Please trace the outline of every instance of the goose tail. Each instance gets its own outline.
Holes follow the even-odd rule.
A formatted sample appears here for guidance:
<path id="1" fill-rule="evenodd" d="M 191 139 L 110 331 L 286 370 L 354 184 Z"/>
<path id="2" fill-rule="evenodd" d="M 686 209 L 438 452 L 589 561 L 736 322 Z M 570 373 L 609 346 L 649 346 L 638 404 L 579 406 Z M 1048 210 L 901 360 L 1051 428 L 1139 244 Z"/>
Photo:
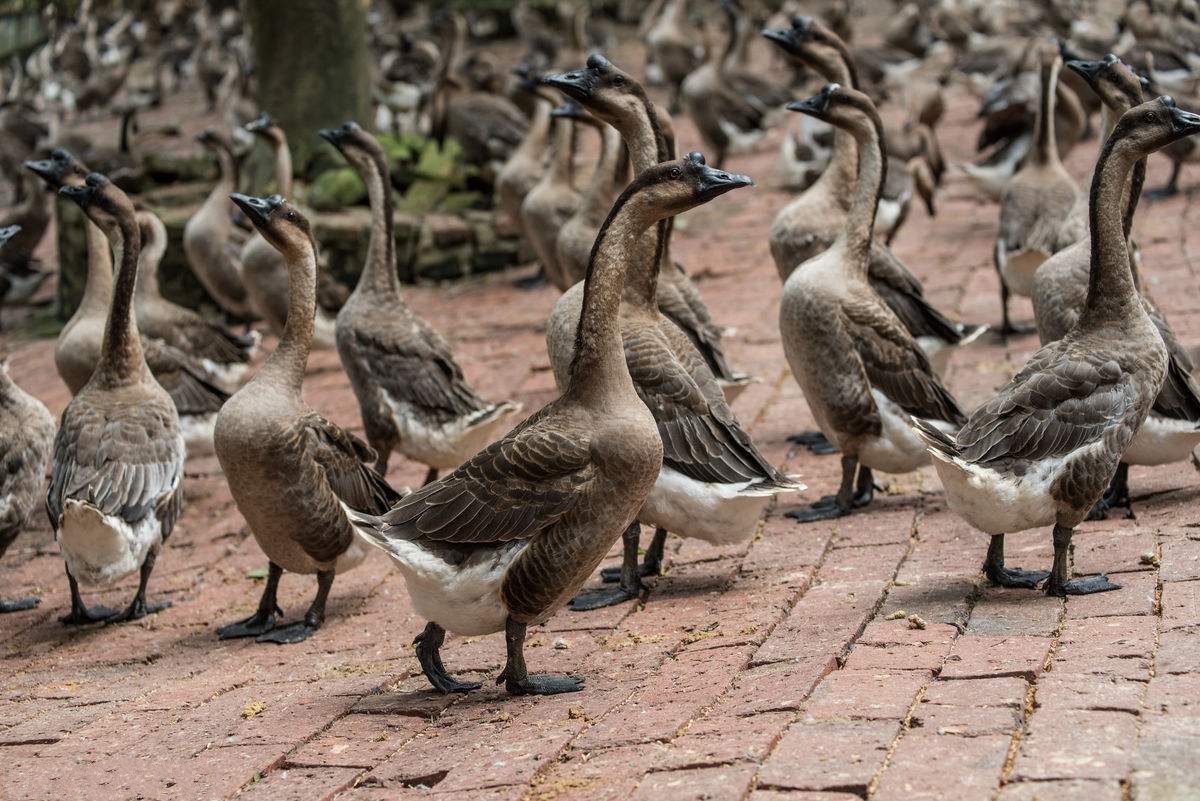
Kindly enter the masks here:
<path id="1" fill-rule="evenodd" d="M 959 323 L 956 327 L 959 333 L 959 338 L 956 344 L 960 347 L 971 344 L 989 330 L 988 324 L 971 324 Z"/>
<path id="2" fill-rule="evenodd" d="M 931 455 L 944 461 L 956 460 L 960 455 L 960 450 L 955 440 L 934 422 L 914 417 L 911 421 L 911 425 L 914 431 L 923 442 Z"/>

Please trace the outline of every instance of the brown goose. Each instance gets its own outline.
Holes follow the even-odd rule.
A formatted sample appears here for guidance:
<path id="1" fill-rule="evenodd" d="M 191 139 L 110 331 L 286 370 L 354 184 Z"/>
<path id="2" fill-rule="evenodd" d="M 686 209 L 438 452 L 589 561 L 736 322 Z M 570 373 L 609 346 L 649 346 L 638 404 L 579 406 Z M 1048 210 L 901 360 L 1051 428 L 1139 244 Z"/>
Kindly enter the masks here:
<path id="1" fill-rule="evenodd" d="M 1172 162 L 1172 169 L 1167 182 L 1164 186 L 1147 192 L 1145 196 L 1149 199 L 1160 199 L 1175 195 L 1178 191 L 1178 182 L 1182 168 L 1186 164 L 1200 162 L 1200 137 L 1188 137 L 1175 142 L 1163 149 L 1163 153 Z M 1158 89 L 1158 84 L 1154 79 L 1153 59 L 1151 55 L 1149 62 L 1151 77 L 1151 89 Z M 1188 98 L 1188 103 L 1196 103 L 1195 98 Z"/>
<path id="2" fill-rule="evenodd" d="M 33 253 L 44 236 L 52 216 L 52 200 L 49 194 L 42 191 L 36 179 L 23 173 L 18 180 L 25 198 L 24 203 L 0 220 L 0 228 L 13 228 L 15 232 L 4 254 L 0 258 L 0 304 L 4 305 L 25 303 L 30 300 L 52 272 L 39 269 Z"/>
<path id="3" fill-rule="evenodd" d="M 621 328 L 628 366 L 639 396 L 651 410 L 664 443 L 664 460 L 658 479 L 638 518 L 657 528 L 642 568 L 637 565 L 637 536 L 626 540 L 619 588 L 592 592 L 577 598 L 571 608 L 585 611 L 640 596 L 642 576 L 658 574 L 667 531 L 721 545 L 744 540 L 752 534 L 765 507 L 780 493 L 804 489 L 771 466 L 733 415 L 711 370 L 690 338 L 661 312 L 657 299 L 660 272 L 672 266 L 661 259 L 665 226 L 660 225 L 658 235 L 644 238 L 628 271 L 621 313 Z M 603 84 L 605 72 L 591 68 L 548 77 L 546 81 L 618 126 L 633 158 L 634 169 L 639 176 L 655 167 L 651 159 L 660 130 L 629 115 L 613 115 Z M 560 386 L 567 384 L 574 343 L 564 332 L 570 309 L 557 308 L 546 337 L 551 363 Z M 651 120 L 653 110 L 644 97 L 639 101 L 641 120 Z M 692 152 L 687 160 L 703 164 L 703 156 Z M 729 181 L 751 182 L 743 176 L 728 176 Z M 605 578 L 618 578 L 612 571 Z"/>
<path id="4" fill-rule="evenodd" d="M 236 188 L 237 170 L 232 144 L 227 137 L 210 128 L 198 134 L 197 140 L 215 154 L 219 167 L 219 176 L 217 182 L 200 208 L 188 221 L 184 228 L 183 245 L 189 266 L 212 299 L 226 312 L 239 318 L 248 318 L 253 314 L 241 273 L 240 251 L 245 239 L 232 221 L 233 208 L 228 196 Z"/>
<path id="5" fill-rule="evenodd" d="M 1043 43 L 1038 51 L 1039 61 L 1040 99 L 1030 154 L 1021 168 L 1005 188 L 1001 201 L 1000 230 L 994 249 L 995 266 L 999 275 L 1002 312 L 1001 336 L 1032 332 L 1032 326 L 1012 324 L 1008 306 L 1011 293 L 1028 296 L 1032 293 L 1033 277 L 1039 265 L 1050 256 L 1081 238 L 1083 234 L 1083 216 L 1077 209 L 1083 201 L 1077 185 L 1059 160 L 1053 121 L 1058 71 L 1063 63 L 1056 47 L 1051 43 Z"/>
<path id="6" fill-rule="evenodd" d="M 112 254 L 105 233 L 89 219 L 84 221 L 87 247 L 87 272 L 84 290 L 79 306 L 60 332 L 55 348 L 55 365 L 60 376 L 74 396 L 88 383 L 101 357 L 105 329 L 113 288 Z M 204 447 L 211 443 L 211 432 L 216 412 L 228 395 L 219 384 L 219 376 L 211 371 L 199 360 L 160 340 L 145 336 L 139 331 L 143 355 L 155 379 L 167 390 L 181 417 L 181 425 L 188 443 Z M 83 187 L 87 172 L 69 153 L 58 148 L 45 160 L 25 162 L 25 167 L 43 179 L 49 187 L 58 190 L 64 186 Z M 144 276 L 150 272 L 149 261 L 155 258 L 154 244 L 139 267 Z M 138 301 L 135 296 L 135 315 L 139 314 Z"/>
<path id="7" fill-rule="evenodd" d="M 4 554 L 30 520 L 41 496 L 46 466 L 50 456 L 55 433 L 54 421 L 44 404 L 17 385 L 8 373 L 7 357 L 0 360 L 0 558 Z M 0 614 L 31 609 L 39 605 L 38 597 L 0 600 Z M 13 225 L 0 230 L 0 249 L 17 233 Z"/>
<path id="8" fill-rule="evenodd" d="M 358 399 L 367 439 L 379 457 L 375 469 L 384 474 L 392 450 L 429 466 L 427 481 L 433 480 L 441 469 L 453 468 L 495 439 L 522 406 L 508 401 L 493 403 L 482 398 L 469 386 L 443 337 L 409 309 L 401 294 L 395 259 L 393 203 L 385 154 L 376 140 L 352 121 L 338 128 L 322 130 L 319 134 L 337 148 L 364 179 L 372 212 L 372 227 L 366 261 L 357 286 L 337 317 L 337 349 Z"/>
<path id="9" fill-rule="evenodd" d="M 543 79 L 583 105 L 595 116 L 621 132 L 635 174 L 674 156 L 674 144 L 664 120 L 669 124 L 669 116 L 653 105 L 638 82 L 599 54 L 588 57 L 586 68 L 568 73 L 575 78 L 565 83 Z M 672 221 L 661 225 L 665 232 L 662 254 L 664 265 L 658 278 L 657 301 L 660 311 L 688 335 L 717 379 L 728 400 L 732 401 L 755 379 L 730 367 L 721 346 L 721 330 L 714 322 L 695 285 L 680 266 L 671 259 L 669 245 Z M 548 336 L 562 336 L 569 340 L 581 304 L 582 286 L 576 283 L 556 304 L 548 323 Z"/>
<path id="10" fill-rule="evenodd" d="M 66 564 L 73 608 L 62 621 L 65 625 L 137 619 L 169 606 L 169 602 L 145 603 L 146 586 L 159 553 L 182 510 L 185 445 L 175 405 L 147 368 L 132 306 L 139 261 L 140 239 L 133 204 L 121 190 L 98 173 L 91 173 L 83 186 L 65 185 L 59 192 L 81 206 L 92 222 L 101 228 L 117 254 L 119 263 L 100 356 L 94 373 L 65 409 L 55 441 L 52 471 L 46 507 Z M 112 583 L 135 571 L 141 572 L 138 590 L 128 607 L 118 614 L 100 607 L 88 609 L 81 600 L 78 582 L 92 585 Z"/>
<path id="11" fill-rule="evenodd" d="M 952 429 L 966 418 L 907 329 L 873 289 L 867 279 L 874 220 L 886 168 L 882 147 L 882 125 L 873 103 L 863 92 L 830 83 L 817 96 L 789 105 L 790 109 L 817 117 L 850 133 L 856 139 L 859 177 L 845 225 L 830 248 L 796 267 L 784 284 L 780 310 L 780 330 L 786 357 L 823 434 L 842 452 L 842 481 L 837 495 L 823 497 L 809 509 L 787 514 L 802 523 L 841 517 L 873 500 L 873 469 L 896 474 L 910 472 L 929 462 L 926 451 L 907 423 L 910 416 L 920 416 Z"/>
<path id="12" fill-rule="evenodd" d="M 1165 381 L 1147 417 L 1122 458 L 1112 484 L 1093 512 L 1092 517 L 1102 517 L 1110 507 L 1122 505 L 1129 509 L 1128 465 L 1162 465 L 1187 460 L 1200 441 L 1200 389 L 1190 374 L 1195 366 L 1140 278 L 1136 255 L 1130 262 L 1133 279 L 1144 307 L 1165 342 L 1169 356 Z M 1078 322 L 1086 302 L 1092 243 L 1087 237 L 1047 259 L 1035 274 L 1032 296 L 1039 337 L 1043 345 L 1063 338 Z M 1093 85 L 1105 106 L 1105 137 L 1122 113 L 1143 101 L 1141 80 L 1113 54 L 1096 61 L 1068 61 L 1067 66 Z M 1124 228 L 1127 238 L 1145 175 L 1145 163 L 1143 159 L 1134 165 L 1125 203 Z"/>
<path id="13" fill-rule="evenodd" d="M 301 392 L 313 331 L 316 302 L 316 257 L 308 221 L 281 197 L 256 198 L 234 193 L 231 197 L 265 239 L 284 254 L 289 274 L 289 307 L 284 335 L 259 372 L 223 405 L 215 427 L 215 451 L 238 508 L 270 562 L 266 585 L 255 615 L 217 629 L 220 639 L 256 637 L 259 642 L 292 643 L 303 641 L 324 623 L 326 601 L 335 576 L 356 566 L 365 555 L 347 517 L 347 507 L 380 514 L 400 497 L 368 464 L 376 457 L 367 445 L 305 404 Z M 276 624 L 278 584 L 284 570 L 317 576 L 318 592 L 302 620 L 282 627 Z"/>
<path id="14" fill-rule="evenodd" d="M 528 67 L 521 67 L 517 73 L 520 90 L 533 95 L 534 108 L 528 131 L 518 147 L 514 150 L 497 176 L 496 185 L 497 202 L 506 215 L 519 226 L 526 240 L 530 241 L 530 235 L 524 228 L 520 212 L 522 202 L 544 173 L 551 126 L 551 115 L 552 101 L 537 92 L 538 79 Z"/>
<path id="15" fill-rule="evenodd" d="M 1200 130 L 1200 116 L 1179 109 L 1168 96 L 1132 108 L 1119 119 L 1100 156 L 1090 190 L 1089 223 L 1092 244 L 1088 294 L 1080 321 L 1063 338 L 1037 350 L 1007 386 L 972 414 L 955 438 L 919 421 L 915 422 L 932 455 L 952 510 L 992 538 L 984 570 L 992 581 L 1007 586 L 1034 586 L 1047 574 L 1004 567 L 1004 533 L 1053 524 L 1054 560 L 1045 593 L 1060 596 L 1118 589 L 1103 575 L 1072 579 L 1069 562 L 1072 533 L 1106 490 L 1123 454 L 1136 435 L 1162 386 L 1168 359 L 1163 340 L 1141 302 L 1134 281 L 1124 227 L 1124 197 L 1134 165 L 1156 149 Z"/>
<path id="16" fill-rule="evenodd" d="M 587 273 L 583 312 L 579 318 L 575 352 L 562 395 L 445 478 L 406 497 L 382 518 L 359 517 L 359 532 L 393 558 L 405 577 L 413 607 L 431 622 L 416 640 L 418 660 L 431 684 L 441 692 L 468 691 L 480 685 L 454 679 L 442 665 L 439 652 L 446 629 L 469 636 L 505 630 L 508 662 L 499 677 L 511 694 L 548 694 L 582 690 L 583 678 L 528 675 L 522 650 L 527 627 L 545 620 L 581 587 L 619 535 L 636 541 L 639 528 L 635 517 L 654 484 L 662 462 L 662 445 L 652 416 L 638 396 L 626 365 L 621 318 L 625 280 L 641 256 L 647 231 L 665 217 L 692 208 L 745 183 L 690 159 L 664 164 L 640 175 L 618 200 L 600 232 Z"/>
<path id="17" fill-rule="evenodd" d="M 569 114 L 554 115 L 551 159 L 549 168 L 525 196 L 520 209 L 520 217 L 523 230 L 527 232 L 547 279 L 562 292 L 568 287 L 557 260 L 556 238 L 563 225 L 578 208 L 583 198 L 574 184 L 574 160 L 577 138 L 576 123 Z"/>
<path id="18" fill-rule="evenodd" d="M 680 109 L 681 84 L 700 64 L 698 42 L 693 31 L 687 27 L 687 0 L 665 0 L 654 24 L 647 32 L 645 38 L 648 50 L 648 61 L 656 66 L 669 88 L 670 94 L 668 106 L 670 113 L 677 113 Z"/>

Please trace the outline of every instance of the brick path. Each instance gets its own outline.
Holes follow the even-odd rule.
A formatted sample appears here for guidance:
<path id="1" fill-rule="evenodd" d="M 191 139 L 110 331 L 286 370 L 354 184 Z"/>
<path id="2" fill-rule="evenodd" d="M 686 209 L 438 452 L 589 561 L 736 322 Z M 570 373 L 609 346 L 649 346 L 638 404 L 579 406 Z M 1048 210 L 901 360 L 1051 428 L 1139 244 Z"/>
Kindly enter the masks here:
<path id="1" fill-rule="evenodd" d="M 510 699 L 488 681 L 502 665 L 501 637 L 451 638 L 443 654 L 453 672 L 486 680 L 484 689 L 465 697 L 442 698 L 429 692 L 408 644 L 423 624 L 411 609 L 400 579 L 380 553 L 334 584 L 327 625 L 302 645 L 283 647 L 216 640 L 214 625 L 248 614 L 257 600 L 264 559 L 243 525 L 212 457 L 195 456 L 187 464 L 187 510 L 155 572 L 151 594 L 173 600 L 173 608 L 135 624 L 67 631 L 55 621 L 68 604 L 61 560 L 46 529 L 23 535 L 0 567 L 5 594 L 36 592 L 44 599 L 38 611 L 0 616 L 0 797 L 124 799 L 397 799 L 567 801 L 571 799 L 834 801 L 909 799 L 1103 801 L 1195 798 L 1200 774 L 1200 532 L 1196 475 L 1188 465 L 1132 470 L 1137 519 L 1084 524 L 1075 542 L 1078 571 L 1108 570 L 1123 591 L 1062 602 L 1033 592 L 987 589 L 978 572 L 987 542 L 949 513 L 932 471 L 894 477 L 869 514 L 801 528 L 772 511 L 751 543 L 723 548 L 672 540 L 667 574 L 654 583 L 647 602 L 584 614 L 560 613 L 529 639 L 531 667 L 586 675 L 586 692 L 544 699 Z M 808 482 L 810 499 L 836 486 L 838 461 L 795 452 L 784 437 L 813 424 L 799 391 L 787 373 L 775 326 L 779 285 L 766 246 L 766 227 L 785 195 L 765 187 L 732 195 L 688 216 L 676 246 L 719 319 L 738 328 L 728 341 L 734 363 L 763 377 L 734 407 L 769 456 Z M 451 337 L 469 375 L 488 395 L 516 397 L 531 411 L 553 395 L 542 336 L 552 292 L 521 293 L 495 281 L 410 291 L 410 302 Z M 897 245 L 939 306 L 974 322 L 997 320 L 996 282 L 989 255 L 999 213 L 954 182 L 942 197 L 935 227 L 918 208 Z M 1200 246 L 1200 209 L 1179 199 L 1143 208 L 1136 226 L 1155 293 L 1186 343 L 1200 342 L 1200 295 L 1191 262 Z M 968 408 L 980 403 L 1035 347 L 1028 337 L 1005 349 L 990 339 L 957 356 L 947 380 Z M 357 426 L 357 409 L 332 352 L 313 356 L 306 391 L 310 402 L 343 424 Z M 68 397 L 50 367 L 52 342 L 14 344 L 13 373 L 59 413 Z M 942 135 L 952 159 L 968 155 L 974 104 L 955 105 Z M 1049 565 L 1048 531 L 1010 536 L 1013 563 Z M 280 600 L 290 619 L 302 614 L 315 587 L 311 578 L 286 576 Z M 732 165 L 769 182 L 778 130 L 759 153 L 735 158 Z M 395 459 L 393 483 L 417 483 L 424 470 Z M 127 583 L 90 600 L 118 604 L 133 591 Z M 1095 145 L 1085 144 L 1070 163 L 1084 175 Z M 1153 161 L 1149 186 L 1161 184 L 1166 164 Z M 692 128 L 680 122 L 683 145 L 697 142 Z M 912 629 L 899 612 L 924 619 L 925 629 Z"/>

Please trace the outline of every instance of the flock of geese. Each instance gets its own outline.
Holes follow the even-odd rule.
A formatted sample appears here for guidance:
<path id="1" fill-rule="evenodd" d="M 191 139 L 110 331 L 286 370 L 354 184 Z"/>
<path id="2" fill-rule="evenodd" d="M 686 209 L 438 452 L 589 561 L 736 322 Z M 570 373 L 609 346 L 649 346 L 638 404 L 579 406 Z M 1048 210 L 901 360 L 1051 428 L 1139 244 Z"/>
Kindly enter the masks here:
<path id="1" fill-rule="evenodd" d="M 1002 289 L 1002 337 L 1025 332 L 1007 313 L 1011 293 L 1032 297 L 1042 346 L 993 398 L 967 413 L 941 380 L 949 358 L 987 328 L 955 321 L 932 306 L 889 242 L 915 192 L 932 201 L 944 167 L 933 130 L 944 102 L 935 90 L 900 131 L 885 126 L 878 109 L 881 81 L 903 61 L 849 46 L 846 17 L 791 15 L 761 31 L 789 67 L 824 84 L 804 100 L 788 81 L 770 82 L 746 66 L 751 16 L 729 2 L 725 47 L 679 45 L 688 4 L 666 0 L 651 6 L 644 26 L 652 77 L 668 86 L 672 105 L 689 110 L 714 158 L 676 154 L 671 112 L 652 102 L 641 80 L 595 52 L 570 72 L 522 66 L 516 82 L 526 101 L 517 142 L 488 116 L 508 101 L 433 66 L 454 88 L 417 105 L 465 138 L 488 131 L 475 150 L 495 163 L 496 202 L 522 227 L 548 280 L 562 292 L 547 323 L 547 346 L 560 396 L 515 425 L 520 404 L 485 399 L 468 384 L 445 339 L 407 305 L 398 279 L 389 162 L 379 141 L 355 121 L 318 132 L 364 180 L 371 208 L 370 247 L 352 294 L 331 302 L 306 214 L 287 200 L 293 169 L 285 135 L 265 114 L 243 126 L 272 145 L 281 194 L 259 197 L 236 192 L 233 138 L 214 128 L 200 138 L 219 160 L 221 177 L 183 234 L 187 261 L 210 294 L 231 315 L 259 317 L 280 338 L 260 368 L 245 380 L 261 338 L 234 332 L 162 297 L 156 277 L 168 241 L 162 222 L 62 147 L 23 167 L 86 214 L 87 282 L 81 306 L 60 334 L 54 361 L 73 397 L 58 423 L 0 367 L 0 547 L 7 548 L 44 498 L 72 592 L 67 625 L 134 620 L 168 605 L 147 601 L 147 580 L 182 511 L 184 464 L 188 448 L 214 448 L 236 504 L 270 564 L 255 614 L 217 629 L 219 637 L 294 644 L 320 628 L 334 577 L 354 567 L 374 545 L 388 554 L 403 575 L 414 610 L 429 621 L 414 642 L 423 673 L 440 692 L 464 692 L 481 686 L 452 676 L 440 659 L 446 631 L 471 636 L 504 631 L 507 661 L 497 681 L 513 694 L 579 691 L 582 677 L 531 674 L 522 652 L 526 632 L 565 605 L 582 612 L 643 597 L 642 579 L 661 572 L 667 532 L 718 544 L 746 541 L 775 497 L 805 488 L 767 461 L 729 406 L 753 378 L 729 365 L 715 320 L 671 248 L 674 217 L 754 182 L 721 168 L 727 155 L 783 108 L 807 121 L 785 141 L 785 156 L 812 159 L 807 181 L 770 227 L 770 245 L 782 282 L 779 328 L 784 356 L 821 430 L 796 437 L 816 454 L 839 454 L 843 476 L 836 492 L 787 514 L 800 524 L 858 514 L 873 501 L 875 472 L 904 473 L 933 464 L 954 512 L 991 539 L 983 571 L 992 583 L 1062 596 L 1118 589 L 1105 575 L 1073 576 L 1071 534 L 1082 521 L 1128 499 L 1127 467 L 1185 460 L 1200 441 L 1200 395 L 1190 359 L 1150 295 L 1130 230 L 1150 155 L 1200 135 L 1200 121 L 1117 55 L 1064 62 L 1102 108 L 1100 148 L 1087 192 L 1062 167 L 1059 105 L 1066 44 L 1030 37 L 1009 85 L 1027 93 L 1025 129 L 1008 121 L 1003 159 L 971 169 L 1011 170 L 999 189 L 1000 223 L 994 253 Z M 300 393 L 311 348 L 336 347 L 361 411 L 365 442 L 305 404 Z M 1005 534 L 1051 526 L 1055 556 L 1049 572 L 1006 565 Z M 317 575 L 317 594 L 302 620 L 283 625 L 276 595 L 283 571 Z M 86 605 L 79 585 L 104 586 L 136 572 L 138 590 L 123 611 Z M 398 491 L 383 478 L 393 452 L 429 467 L 423 487 Z M 588 185 L 575 186 L 576 141 L 582 126 L 598 131 L 601 143 Z M 935 22 L 948 40 L 957 35 L 946 14 L 911 17 L 907 6 L 898 21 L 912 38 Z M 606 587 L 580 591 L 618 538 L 624 548 L 620 569 L 601 572 Z M 430 56 L 428 49 L 406 40 L 401 57 Z M 38 599 L 5 600 L 3 611 L 33 608 Z M 642 525 L 655 531 L 640 560 Z M 239 236 L 235 211 L 254 229 Z"/>

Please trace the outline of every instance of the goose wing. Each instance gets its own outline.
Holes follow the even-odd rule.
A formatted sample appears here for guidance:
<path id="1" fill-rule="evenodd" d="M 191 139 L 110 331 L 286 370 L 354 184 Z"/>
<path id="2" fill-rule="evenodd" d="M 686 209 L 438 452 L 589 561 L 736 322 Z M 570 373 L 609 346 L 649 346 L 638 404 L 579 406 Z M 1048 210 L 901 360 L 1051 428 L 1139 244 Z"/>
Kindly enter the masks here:
<path id="1" fill-rule="evenodd" d="M 393 540 L 418 540 L 456 544 L 485 544 L 531 538 L 576 508 L 581 493 L 596 477 L 591 454 L 591 430 L 551 414 L 553 406 L 545 408 L 503 438 L 487 447 L 447 476 L 404 497 L 376 521 L 368 521 L 375 536 Z"/>
<path id="2" fill-rule="evenodd" d="M 218 411 L 230 395 L 224 390 L 214 385 L 202 367 L 185 354 L 159 340 L 143 337 L 143 350 L 148 365 L 155 378 L 167 392 L 180 415 L 202 415 Z"/>
<path id="3" fill-rule="evenodd" d="M 873 242 L 869 270 L 869 284 L 914 337 L 925 336 L 935 337 L 949 343 L 956 343 L 963 338 L 957 326 L 929 303 L 923 296 L 923 287 L 902 262 L 881 243 Z"/>
<path id="4" fill-rule="evenodd" d="M 1164 382 L 1152 408 L 1155 413 L 1172 420 L 1184 420 L 1200 425 L 1200 388 L 1194 378 L 1173 355 L 1168 359 L 1168 365 Z"/>
<path id="5" fill-rule="evenodd" d="M 626 332 L 624 343 L 627 364 L 637 393 L 653 414 L 663 445 L 663 465 L 696 480 L 711 483 L 737 483 L 755 480 L 781 478 L 757 450 L 724 401 L 720 390 L 700 355 L 680 331 L 680 336 L 687 345 L 673 350 L 664 332 L 656 328 L 644 328 L 634 332 Z M 694 374 L 706 379 L 704 387 L 697 383 Z M 690 356 L 688 364 L 680 362 Z"/>
<path id="6" fill-rule="evenodd" d="M 360 370 L 370 375 L 372 382 L 394 402 L 406 404 L 425 416 L 440 422 L 468 415 L 489 407 L 489 403 L 479 396 L 468 384 L 448 345 L 440 335 L 417 317 L 406 320 L 396 319 L 381 325 L 357 326 L 339 331 L 339 342 L 351 355 Z"/>
<path id="7" fill-rule="evenodd" d="M 1132 437 L 1135 420 L 1136 391 L 1118 364 L 1080 351 L 1068 352 L 1060 346 L 1061 340 L 1037 351 L 1022 370 L 993 398 L 973 413 L 956 437 L 962 457 L 973 463 L 1002 468 L 1016 461 L 1033 461 L 1064 456 L 1107 435 L 1114 426 L 1125 425 Z"/>
<path id="8" fill-rule="evenodd" d="M 169 535 L 181 510 L 183 495 L 180 490 L 185 454 L 185 449 L 175 408 L 162 396 L 123 402 L 115 410 L 93 402 L 85 394 L 76 397 L 64 412 L 62 424 L 55 440 L 52 473 L 46 502 L 51 523 L 56 530 L 67 498 L 86 501 L 104 513 L 134 524 L 152 514 L 159 519 L 163 539 Z"/>
<path id="9" fill-rule="evenodd" d="M 403 497 L 368 465 L 377 458 L 372 449 L 359 438 L 315 412 L 310 412 L 297 419 L 296 430 L 313 462 L 322 470 L 329 485 L 338 499 L 352 509 L 372 514 L 382 514 Z"/>
<path id="10" fill-rule="evenodd" d="M 843 319 L 872 386 L 880 390 L 912 417 L 939 420 L 958 425 L 966 421 L 966 417 L 954 399 L 934 373 L 927 358 L 897 317 L 875 298 L 851 297 L 842 302 Z"/>

